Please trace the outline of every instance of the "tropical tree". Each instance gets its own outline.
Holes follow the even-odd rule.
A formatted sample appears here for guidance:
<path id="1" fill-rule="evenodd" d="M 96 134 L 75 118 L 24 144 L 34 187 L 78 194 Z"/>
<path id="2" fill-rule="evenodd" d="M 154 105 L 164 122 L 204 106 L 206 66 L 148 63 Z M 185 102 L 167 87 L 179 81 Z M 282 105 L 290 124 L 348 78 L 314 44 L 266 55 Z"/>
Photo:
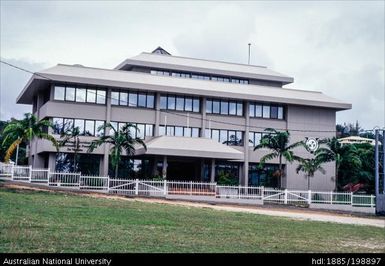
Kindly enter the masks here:
<path id="1" fill-rule="evenodd" d="M 80 132 L 79 127 L 71 127 L 66 129 L 61 132 L 60 137 L 59 146 L 64 146 L 68 144 L 70 144 L 71 145 L 74 152 L 73 163 L 73 171 L 77 173 L 77 155 L 80 150 Z"/>
<path id="2" fill-rule="evenodd" d="M 296 169 L 296 173 L 303 172 L 304 172 L 307 178 L 308 184 L 308 190 L 310 190 L 310 178 L 314 176 L 317 171 L 319 171 L 324 174 L 326 173 L 325 169 L 321 166 L 324 162 L 320 157 L 316 155 L 314 158 L 302 159 L 299 160 L 299 164 Z"/>
<path id="3" fill-rule="evenodd" d="M 265 130 L 266 134 L 262 138 L 260 144 L 255 147 L 254 151 L 262 148 L 266 148 L 272 151 L 272 152 L 265 155 L 260 159 L 259 167 L 262 168 L 264 164 L 268 161 L 278 158 L 279 162 L 278 174 L 276 175 L 278 179 L 277 183 L 280 188 L 281 185 L 281 180 L 283 176 L 284 178 L 283 161 L 282 163 L 283 158 L 288 162 L 299 161 L 301 158 L 295 155 L 293 151 L 294 148 L 298 147 L 303 145 L 303 141 L 292 143 L 294 144 L 289 144 L 290 137 L 290 133 L 287 131 L 283 131 L 281 132 L 271 128 L 266 128 Z"/>
<path id="4" fill-rule="evenodd" d="M 98 128 L 98 131 L 107 132 L 110 128 L 110 134 L 104 134 L 96 140 L 92 141 L 90 146 L 87 152 L 91 152 L 98 147 L 103 144 L 110 144 L 111 163 L 115 171 L 115 177 L 119 176 L 118 175 L 118 171 L 119 163 L 121 159 L 124 150 L 128 156 L 134 155 L 135 151 L 135 145 L 138 144 L 142 146 L 146 149 L 147 148 L 143 140 L 139 138 L 133 136 L 132 132 L 138 131 L 139 130 L 136 125 L 129 123 L 125 124 L 120 130 L 116 129 L 111 123 L 106 123 Z"/>
<path id="5" fill-rule="evenodd" d="M 9 162 L 11 156 L 15 150 L 21 143 L 25 142 L 29 146 L 31 141 L 35 138 L 42 139 L 46 139 L 50 141 L 56 148 L 58 152 L 58 144 L 55 138 L 47 132 L 47 129 L 53 127 L 52 123 L 46 119 L 38 121 L 37 117 L 27 112 L 22 120 L 18 120 L 14 119 L 5 127 L 2 133 L 4 137 L 3 144 L 4 144 L 11 140 L 12 142 L 6 151 L 4 159 L 5 162 Z"/>
<path id="6" fill-rule="evenodd" d="M 362 163 L 360 159 L 359 152 L 355 145 L 342 145 L 335 136 L 334 138 L 322 140 L 319 142 L 323 145 L 317 150 L 317 154 L 322 162 L 330 162 L 335 161 L 335 184 L 336 189 L 340 189 L 339 179 L 340 173 L 340 169 L 341 165 L 347 166 L 350 168 L 355 169 L 360 168 Z"/>

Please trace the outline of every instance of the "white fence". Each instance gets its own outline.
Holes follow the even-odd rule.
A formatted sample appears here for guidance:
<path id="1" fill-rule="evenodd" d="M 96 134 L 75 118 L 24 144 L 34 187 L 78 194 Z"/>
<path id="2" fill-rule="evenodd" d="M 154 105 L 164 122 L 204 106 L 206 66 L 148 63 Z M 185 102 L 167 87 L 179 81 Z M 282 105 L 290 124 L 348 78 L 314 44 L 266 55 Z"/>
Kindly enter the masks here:
<path id="1" fill-rule="evenodd" d="M 125 179 L 119 179 L 106 177 L 81 175 L 81 173 L 70 173 L 52 172 L 48 169 L 33 169 L 29 166 L 17 166 L 0 163 L 0 179 L 20 181 L 32 183 L 39 183 L 51 186 L 70 188 L 114 194 L 134 196 L 134 195 L 163 197 L 170 195 L 208 196 L 217 198 L 261 200 L 263 202 L 267 202 L 283 204 L 318 204 L 343 205 L 359 207 L 375 207 L 375 195 L 368 195 L 356 194 L 348 192 L 325 192 L 297 190 L 279 189 L 260 187 L 232 186 L 223 186 L 212 183 L 162 180 L 158 181 L 153 180 Z"/>

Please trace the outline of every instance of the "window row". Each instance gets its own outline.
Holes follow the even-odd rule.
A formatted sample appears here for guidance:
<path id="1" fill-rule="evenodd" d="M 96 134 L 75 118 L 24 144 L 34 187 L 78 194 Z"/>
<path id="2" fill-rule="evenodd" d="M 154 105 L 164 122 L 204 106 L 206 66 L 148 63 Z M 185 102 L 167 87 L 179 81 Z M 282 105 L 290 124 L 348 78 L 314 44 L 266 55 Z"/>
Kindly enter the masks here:
<path id="1" fill-rule="evenodd" d="M 243 132 L 241 131 L 230 130 L 216 129 L 206 129 L 205 134 L 205 138 L 210 138 L 219 142 L 223 144 L 238 146 L 244 145 L 243 144 Z"/>
<path id="2" fill-rule="evenodd" d="M 88 88 L 68 86 L 55 86 L 54 89 L 54 100 L 67 101 L 72 101 L 77 102 L 88 103 L 105 104 L 106 102 L 106 90 L 92 88 Z"/>
<path id="3" fill-rule="evenodd" d="M 249 84 L 249 81 L 245 79 L 234 78 L 230 77 L 215 76 L 209 75 L 204 75 L 191 73 L 179 72 L 168 71 L 160 70 L 152 70 L 149 72 L 153 75 L 171 76 L 174 77 L 188 78 L 204 80 L 210 80 L 222 82 L 232 83 Z"/>
<path id="4" fill-rule="evenodd" d="M 270 118 L 273 119 L 284 119 L 284 108 L 281 106 L 265 104 L 262 104 L 250 103 L 249 108 L 249 116 L 252 117 Z"/>
<path id="5" fill-rule="evenodd" d="M 159 129 L 159 135 L 175 136 L 194 137 L 199 137 L 199 133 L 200 129 L 199 128 L 191 127 L 171 126 L 160 126 Z"/>
<path id="6" fill-rule="evenodd" d="M 111 104 L 113 105 L 117 105 L 133 107 L 135 107 L 154 108 L 154 98 L 155 100 L 154 94 L 150 93 L 127 92 L 119 91 L 112 91 L 111 94 Z"/>
<path id="7" fill-rule="evenodd" d="M 160 109 L 165 109 L 182 111 L 195 112 L 200 112 L 200 102 L 199 98 L 195 97 L 190 97 L 171 95 L 161 95 L 160 98 Z"/>
<path id="8" fill-rule="evenodd" d="M 133 128 L 130 129 L 131 133 L 132 136 L 136 138 L 143 139 L 148 136 L 153 136 L 153 131 L 154 125 L 150 124 L 131 123 L 131 124 L 136 125 L 137 129 L 136 130 Z M 111 124 L 116 130 L 120 130 L 128 123 L 124 122 L 111 122 Z M 112 130 L 110 130 L 110 134 L 112 134 Z"/>
<path id="9" fill-rule="evenodd" d="M 104 125 L 104 121 L 94 120 L 75 119 L 69 118 L 53 118 L 53 133 L 56 134 L 62 134 L 71 131 L 72 129 L 77 127 L 79 130 L 79 135 L 94 136 L 100 136 L 104 134 L 103 130 L 97 130 L 100 126 Z"/>
<path id="10" fill-rule="evenodd" d="M 231 101 L 221 100 L 207 99 L 206 102 L 206 113 L 212 114 L 233 115 L 239 116 L 243 116 L 243 103 L 241 102 Z"/>

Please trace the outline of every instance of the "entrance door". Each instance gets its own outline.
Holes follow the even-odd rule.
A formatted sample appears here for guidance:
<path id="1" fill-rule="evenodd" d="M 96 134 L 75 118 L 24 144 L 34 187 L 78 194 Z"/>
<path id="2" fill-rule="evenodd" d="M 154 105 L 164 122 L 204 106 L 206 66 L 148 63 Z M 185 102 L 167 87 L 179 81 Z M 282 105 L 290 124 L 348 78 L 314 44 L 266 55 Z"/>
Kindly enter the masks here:
<path id="1" fill-rule="evenodd" d="M 169 163 L 168 161 L 167 174 L 167 179 L 170 180 L 178 180 L 195 181 L 199 181 L 199 171 L 197 171 L 197 167 L 196 163 L 187 161 L 170 161 Z"/>

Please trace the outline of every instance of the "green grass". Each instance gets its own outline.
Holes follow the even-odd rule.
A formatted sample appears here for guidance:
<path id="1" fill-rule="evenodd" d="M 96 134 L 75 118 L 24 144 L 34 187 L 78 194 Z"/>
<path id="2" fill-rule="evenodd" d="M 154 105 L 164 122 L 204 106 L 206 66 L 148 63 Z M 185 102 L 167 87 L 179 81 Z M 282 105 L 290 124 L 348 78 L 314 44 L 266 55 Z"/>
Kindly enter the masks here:
<path id="1" fill-rule="evenodd" d="M 71 194 L 17 190 L 0 187 L 0 252 L 385 252 L 385 244 L 384 229 L 365 226 L 357 226 L 305 221 L 296 221 L 284 218 L 242 213 L 219 211 L 206 208 L 191 208 L 164 204 L 96 198 Z"/>

